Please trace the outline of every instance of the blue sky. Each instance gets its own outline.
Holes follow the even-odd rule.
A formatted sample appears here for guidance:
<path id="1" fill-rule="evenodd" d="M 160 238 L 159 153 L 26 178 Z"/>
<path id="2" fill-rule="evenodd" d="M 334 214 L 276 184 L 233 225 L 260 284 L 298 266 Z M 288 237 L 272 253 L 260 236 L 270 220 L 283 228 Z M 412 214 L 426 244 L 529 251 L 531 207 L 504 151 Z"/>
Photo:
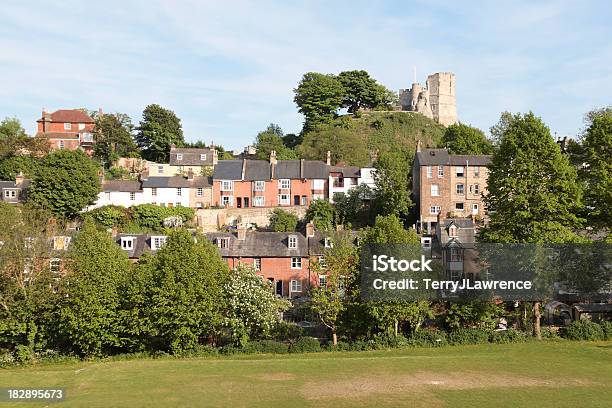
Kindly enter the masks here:
<path id="1" fill-rule="evenodd" d="M 54 2 L 7 1 L 0 10 L 0 117 L 17 116 L 31 133 L 43 107 L 49 110 L 78 107 L 128 113 L 137 124 L 144 106 L 153 102 L 174 110 L 182 120 L 186 139 L 212 141 L 231 149 L 244 147 L 270 122 L 278 123 L 286 133 L 300 131 L 302 119 L 293 102 L 293 89 L 305 71 L 333 73 L 351 69 L 364 69 L 393 91 L 410 85 L 415 64 L 419 81 L 423 83 L 428 73 L 448 70 L 456 73 L 458 114 L 461 121 L 488 130 L 504 111 L 535 111 L 557 134 L 574 136 L 582 129 L 584 112 L 612 103 L 612 7 L 608 1 L 503 1 L 477 2 L 445 1 L 256 2 L 152 1 Z"/>

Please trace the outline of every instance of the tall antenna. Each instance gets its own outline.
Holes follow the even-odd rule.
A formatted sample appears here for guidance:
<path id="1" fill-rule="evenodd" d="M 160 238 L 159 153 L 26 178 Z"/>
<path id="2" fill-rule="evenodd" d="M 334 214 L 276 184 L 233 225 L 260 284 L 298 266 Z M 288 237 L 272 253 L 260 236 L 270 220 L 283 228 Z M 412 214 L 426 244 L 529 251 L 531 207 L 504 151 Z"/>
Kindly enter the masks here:
<path id="1" fill-rule="evenodd" d="M 413 83 L 417 83 L 417 76 L 416 69 L 416 65 L 414 65 L 413 68 Z"/>

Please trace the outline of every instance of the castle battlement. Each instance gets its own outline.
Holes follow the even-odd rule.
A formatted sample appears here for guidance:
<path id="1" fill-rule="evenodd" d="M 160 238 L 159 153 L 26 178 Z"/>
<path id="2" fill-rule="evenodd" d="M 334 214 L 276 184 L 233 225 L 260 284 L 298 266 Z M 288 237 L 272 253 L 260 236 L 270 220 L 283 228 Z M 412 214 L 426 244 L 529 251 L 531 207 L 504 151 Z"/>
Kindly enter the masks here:
<path id="1" fill-rule="evenodd" d="M 456 97 L 455 94 L 455 75 L 451 72 L 440 72 L 432 74 L 427 77 L 426 86 L 421 85 L 420 83 L 414 82 L 410 89 L 400 89 L 398 94 L 400 103 L 401 110 L 417 112 L 426 116 L 445 126 L 457 123 Z"/>

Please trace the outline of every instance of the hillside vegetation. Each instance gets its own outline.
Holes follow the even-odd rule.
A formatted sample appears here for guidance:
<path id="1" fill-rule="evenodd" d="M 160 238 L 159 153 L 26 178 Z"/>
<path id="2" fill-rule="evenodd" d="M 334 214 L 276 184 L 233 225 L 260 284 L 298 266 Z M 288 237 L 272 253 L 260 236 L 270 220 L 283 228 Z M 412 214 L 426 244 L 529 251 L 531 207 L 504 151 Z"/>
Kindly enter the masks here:
<path id="1" fill-rule="evenodd" d="M 411 162 L 416 148 L 417 140 L 421 140 L 423 147 L 436 147 L 440 145 L 444 134 L 445 128 L 432 120 L 418 113 L 404 112 L 368 112 L 355 115 L 345 115 L 334 120 L 329 124 L 320 125 L 316 130 L 306 133 L 301 144 L 297 148 L 300 157 L 316 160 L 325 160 L 327 150 L 332 151 L 332 164 L 342 162 L 349 165 L 364 166 L 372 163 L 371 152 L 399 152 L 406 160 Z"/>

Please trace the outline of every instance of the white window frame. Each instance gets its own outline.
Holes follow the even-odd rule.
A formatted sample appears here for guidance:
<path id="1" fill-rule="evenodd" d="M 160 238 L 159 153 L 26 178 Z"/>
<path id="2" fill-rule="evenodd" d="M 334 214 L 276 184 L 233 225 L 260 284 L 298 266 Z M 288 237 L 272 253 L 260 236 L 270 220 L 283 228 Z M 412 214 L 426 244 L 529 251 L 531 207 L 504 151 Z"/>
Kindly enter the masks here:
<path id="1" fill-rule="evenodd" d="M 264 207 L 265 205 L 265 197 L 263 196 L 257 196 L 253 197 L 253 206 L 256 207 Z"/>
<path id="2" fill-rule="evenodd" d="M 324 190 L 325 186 L 325 180 L 319 179 L 314 179 L 313 182 L 313 190 Z"/>
<path id="3" fill-rule="evenodd" d="M 182 161 L 183 159 L 183 154 L 181 153 L 177 153 L 176 156 L 177 161 Z"/>
<path id="4" fill-rule="evenodd" d="M 158 250 L 162 248 L 166 243 L 167 239 L 167 236 L 151 236 L 151 249 L 154 250 Z"/>
<path id="5" fill-rule="evenodd" d="M 288 248 L 291 249 L 297 249 L 298 245 L 298 243 L 297 236 L 293 235 L 289 235 L 288 238 Z"/>
<path id="6" fill-rule="evenodd" d="M 441 206 L 437 205 L 432 205 L 431 207 L 430 205 L 429 214 L 431 215 L 435 215 L 439 214 L 441 210 Z"/>
<path id="7" fill-rule="evenodd" d="M 439 185 L 437 184 L 431 184 L 430 187 L 430 194 L 432 197 L 436 197 L 440 196 Z"/>
<path id="8" fill-rule="evenodd" d="M 200 161 L 206 161 L 207 155 L 205 154 L 200 154 Z"/>
<path id="9" fill-rule="evenodd" d="M 203 189 L 202 187 L 198 187 L 196 190 L 196 197 L 202 197 L 203 195 Z"/>
<path id="10" fill-rule="evenodd" d="M 291 184 L 291 180 L 289 179 L 279 179 L 279 189 L 290 189 Z"/>
<path id="11" fill-rule="evenodd" d="M 465 167 L 463 166 L 455 166 L 455 171 L 456 177 L 465 177 Z"/>
<path id="12" fill-rule="evenodd" d="M 254 258 L 253 261 L 253 267 L 255 271 L 261 271 L 261 258 Z"/>
<path id="13" fill-rule="evenodd" d="M 333 248 L 333 243 L 331 239 L 332 238 L 326 237 L 324 239 L 324 247 L 327 248 Z"/>
<path id="14" fill-rule="evenodd" d="M 130 192 L 130 201 L 135 201 L 136 199 L 136 192 Z"/>
<path id="15" fill-rule="evenodd" d="M 70 123 L 64 123 L 64 130 L 71 130 L 72 128 L 72 124 Z"/>
<path id="16" fill-rule="evenodd" d="M 432 238 L 430 237 L 421 237 L 421 247 L 424 249 L 431 249 L 432 243 Z"/>
<path id="17" fill-rule="evenodd" d="M 290 205 L 291 203 L 291 198 L 290 194 L 279 194 L 279 205 Z"/>
<path id="18" fill-rule="evenodd" d="M 455 190 L 456 194 L 463 195 L 465 194 L 465 185 L 462 183 L 458 183 L 457 185 L 456 183 L 456 188 Z"/>
<path id="19" fill-rule="evenodd" d="M 85 129 L 85 124 L 83 123 L 79 123 L 78 126 L 78 130 L 82 130 Z"/>
<path id="20" fill-rule="evenodd" d="M 233 206 L 233 196 L 221 196 L 221 205 L 224 206 Z M 227 202 L 224 202 L 225 201 Z"/>
<path id="21" fill-rule="evenodd" d="M 229 238 L 227 237 L 221 237 L 217 238 L 217 244 L 218 248 L 225 249 L 229 248 Z"/>
<path id="22" fill-rule="evenodd" d="M 472 206 L 472 214 L 478 214 L 479 208 L 479 204 L 477 203 L 473 203 Z"/>
<path id="23" fill-rule="evenodd" d="M 61 270 L 61 259 L 59 258 L 51 258 L 49 262 L 49 268 L 52 274 L 58 274 Z"/>
<path id="24" fill-rule="evenodd" d="M 295 293 L 301 293 L 302 291 L 302 281 L 300 280 L 291 280 L 290 283 L 290 292 Z"/>
<path id="25" fill-rule="evenodd" d="M 427 166 L 426 169 L 427 178 L 432 178 L 433 176 L 433 170 L 432 166 Z"/>
<path id="26" fill-rule="evenodd" d="M 233 191 L 233 181 L 231 180 L 221 180 L 220 183 L 220 191 Z"/>
<path id="27" fill-rule="evenodd" d="M 323 255 L 319 256 L 318 257 L 318 261 L 319 267 L 323 269 L 327 268 L 327 264 L 325 256 L 321 256 Z"/>
<path id="28" fill-rule="evenodd" d="M 110 201 L 111 199 L 111 193 L 110 191 L 106 191 L 105 194 L 105 199 L 106 201 Z"/>
<path id="29" fill-rule="evenodd" d="M 265 181 L 260 180 L 256 180 L 255 182 L 254 180 L 253 190 L 258 192 L 262 192 L 265 191 Z"/>
<path id="30" fill-rule="evenodd" d="M 438 166 L 438 178 L 443 178 L 444 176 L 444 166 Z"/>
<path id="31" fill-rule="evenodd" d="M 135 242 L 136 238 L 134 237 L 121 237 L 121 248 L 124 250 L 128 251 L 133 250 L 135 246 Z"/>
<path id="32" fill-rule="evenodd" d="M 300 257 L 291 257 L 291 269 L 302 269 L 302 258 Z"/>

